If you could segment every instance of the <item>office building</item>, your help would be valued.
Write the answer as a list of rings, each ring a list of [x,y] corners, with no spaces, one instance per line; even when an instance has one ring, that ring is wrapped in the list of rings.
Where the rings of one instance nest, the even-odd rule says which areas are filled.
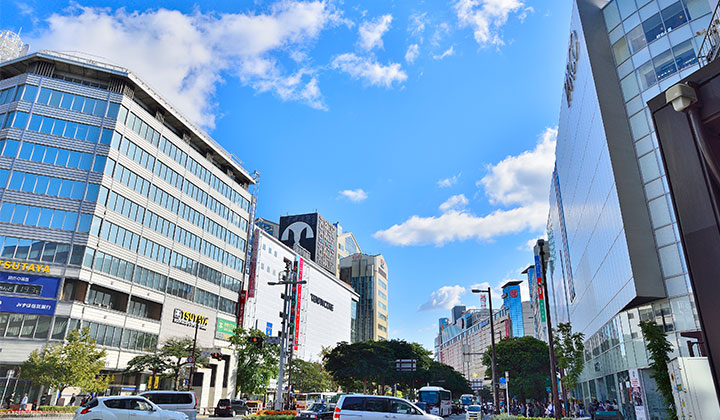
[[[520,292],[520,287],[521,281],[507,281],[502,287],[502,291],[503,307],[507,308],[511,321],[513,337],[522,337],[526,335],[524,327],[526,322],[523,313],[524,306],[522,304]]]
[[[473,309],[467,310],[462,306],[455,306],[452,311],[454,315],[462,309],[453,323],[448,323],[446,318],[440,318],[439,323],[439,333],[435,340],[435,357],[437,361],[448,365],[464,375],[469,381],[480,380],[487,385],[491,384],[490,377],[485,375],[487,367],[482,362],[482,355],[492,344],[488,310]],[[504,338],[513,337],[512,322],[509,309],[503,306],[495,311],[493,320],[496,343]]]
[[[534,266],[530,266],[521,273],[523,274],[527,274],[527,278],[530,297],[530,301],[527,303],[530,311],[524,312],[528,318],[532,318],[532,329],[529,334],[528,334],[529,330],[526,327],[526,334],[529,335],[546,342],[548,341],[546,320],[545,315],[544,301],[539,300],[542,293],[539,287]]]
[[[345,232],[339,222],[334,223],[337,234],[337,243],[336,247],[337,253],[337,268],[336,275],[340,277],[340,261],[341,259],[357,253],[363,253],[354,236],[351,232]]]
[[[283,243],[292,249],[296,250],[300,247],[307,251],[311,259],[334,275],[337,274],[336,264],[337,264],[336,248],[337,238],[336,227],[324,218],[318,213],[311,213],[307,214],[281,216],[279,225],[281,234],[280,239]]]
[[[340,262],[340,278],[351,286],[360,296],[357,312],[356,333],[353,342],[373,340],[388,340],[388,307],[389,303],[388,278],[388,270],[384,257],[380,254],[375,255],[361,254],[355,254],[344,258]]]
[[[279,281],[281,273],[286,269],[285,259],[298,263],[298,280],[308,282],[298,287],[299,305],[295,306],[296,329],[291,331],[295,345],[295,356],[307,361],[321,361],[322,348],[331,348],[340,342],[351,342],[356,320],[357,303],[360,297],[348,284],[342,281],[315,262],[304,258],[278,239],[259,228],[256,227],[251,261],[250,274],[248,281],[248,299],[244,311],[245,315],[243,324],[247,327],[258,329],[271,336],[278,336],[281,330],[281,319],[280,314],[283,310],[283,300],[284,286],[271,285],[267,283]]]
[[[249,215],[251,175],[216,142],[192,123],[129,70],[59,53],[39,52],[0,63],[0,246],[2,250],[0,308],[0,375],[5,385],[7,372],[24,362],[30,352],[63,339],[73,328],[88,327],[92,337],[107,350],[106,372],[116,376],[110,392],[131,392],[144,389],[147,375],[135,379],[122,372],[134,356],[154,353],[168,338],[193,337],[196,320],[200,320],[197,346],[223,353],[222,361],[210,360],[208,366],[198,370],[191,385],[199,399],[199,407],[214,406],[218,399],[235,396],[235,358],[227,340],[235,325],[243,274]]]
[[[263,218],[256,218],[255,225],[270,235],[276,238],[279,238],[279,224]]]
[[[646,102],[696,69],[700,38],[695,35],[707,28],[711,14],[710,2],[706,0],[574,0],[573,5],[565,80],[560,111],[555,170],[552,178],[548,232],[550,251],[548,262],[548,295],[553,323],[568,322],[586,337],[586,366],[574,395],[585,401],[616,399],[626,419],[662,418],[665,408],[649,372],[649,362],[638,322],[653,319],[666,331],[677,355],[687,355],[689,339],[680,334],[699,330],[674,213]],[[627,398],[634,394],[641,398]]]

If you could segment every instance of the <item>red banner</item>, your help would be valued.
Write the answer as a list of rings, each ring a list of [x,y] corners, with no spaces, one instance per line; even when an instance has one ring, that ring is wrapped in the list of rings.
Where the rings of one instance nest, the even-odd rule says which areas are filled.
[[[250,266],[250,272],[248,278],[248,291],[247,298],[254,298],[255,294],[256,278],[255,280],[259,243],[259,228],[255,228],[253,235],[252,246],[252,250]]]
[[[302,284],[298,284],[297,287],[296,305],[295,314],[295,322],[294,345],[294,349],[298,350],[299,343],[300,323],[301,297],[302,288]],[[298,266],[298,273],[297,278],[298,282],[301,282],[303,278],[303,257],[296,257],[299,259]]]
[[[237,322],[238,326],[243,327],[244,321],[245,309],[247,297],[247,293],[244,289],[240,292],[238,304]]]

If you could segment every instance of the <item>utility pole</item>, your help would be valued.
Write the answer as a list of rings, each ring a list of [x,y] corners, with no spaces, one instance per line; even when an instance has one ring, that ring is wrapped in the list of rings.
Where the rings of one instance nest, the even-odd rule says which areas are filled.
[[[283,410],[283,386],[285,370],[285,362],[288,357],[288,350],[292,355],[292,350],[291,343],[289,339],[289,320],[290,314],[293,309],[292,305],[293,301],[292,291],[294,286],[300,284],[305,284],[307,281],[297,281],[294,276],[295,272],[293,262],[285,257],[284,261],[286,266],[284,272],[280,273],[282,279],[278,282],[268,282],[269,285],[284,285],[283,302],[283,310],[280,315],[282,319],[280,338],[280,355],[277,385],[274,409],[279,410]]]
[[[505,370],[505,376],[506,396],[506,409],[508,414],[510,414],[510,402],[509,383],[509,372]]]
[[[188,386],[189,391],[192,387],[193,382],[193,378],[196,366],[196,349],[198,329],[200,320],[200,316],[196,315],[195,322],[195,330],[194,335],[193,346],[191,355],[192,359],[192,362],[190,370]]]
[[[554,342],[551,318],[546,273],[546,256],[549,252],[548,245],[544,239],[537,239],[536,251],[539,257],[540,266],[542,277],[542,284],[544,296],[544,301],[546,316],[546,323],[548,336],[548,340],[550,363],[550,376],[554,417],[557,420],[561,420],[561,408],[558,395],[557,376],[557,369],[554,348]]]
[[[492,380],[492,385],[494,401],[494,406],[495,414],[499,414],[499,402],[498,387],[496,373],[496,355],[495,350],[494,317],[492,306],[491,290],[490,286],[486,289],[472,289],[472,293],[487,293],[488,297],[490,316],[490,321],[489,319],[491,334],[491,344],[492,358],[491,362]]]

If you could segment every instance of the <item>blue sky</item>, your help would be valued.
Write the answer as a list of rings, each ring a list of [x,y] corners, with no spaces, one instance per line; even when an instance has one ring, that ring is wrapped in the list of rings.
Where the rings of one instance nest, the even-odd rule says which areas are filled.
[[[453,303],[478,304],[468,287],[487,282],[495,288],[508,279],[522,279],[520,271],[533,261],[529,241],[543,235],[547,214],[547,199],[554,155],[554,137],[564,76],[571,0],[295,1],[126,2],[120,10],[116,2],[25,0],[5,0],[0,8],[0,29],[20,30],[33,51],[44,49],[80,52],[133,70],[253,170],[261,172],[259,216],[277,220],[280,215],[316,211],[354,233],[364,253],[384,253],[390,272],[390,336],[419,342],[431,348],[439,317],[447,316]]]

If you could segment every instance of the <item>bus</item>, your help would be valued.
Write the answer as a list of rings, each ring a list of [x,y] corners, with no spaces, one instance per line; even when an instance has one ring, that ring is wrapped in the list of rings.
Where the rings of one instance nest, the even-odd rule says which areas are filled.
[[[471,394],[463,394],[460,398],[460,403],[463,407],[463,408],[467,409],[468,406],[471,405],[475,404],[475,399],[473,395]]]
[[[309,393],[299,393],[295,394],[296,402],[295,406],[297,410],[304,410],[315,402],[335,403],[339,400],[339,396],[337,392],[313,392]]]
[[[451,415],[452,409],[452,397],[451,392],[441,387],[431,386],[426,386],[419,389],[418,394],[419,401],[425,403],[427,408],[426,411],[429,413],[434,414],[433,409],[437,408],[437,415],[445,417]]]

